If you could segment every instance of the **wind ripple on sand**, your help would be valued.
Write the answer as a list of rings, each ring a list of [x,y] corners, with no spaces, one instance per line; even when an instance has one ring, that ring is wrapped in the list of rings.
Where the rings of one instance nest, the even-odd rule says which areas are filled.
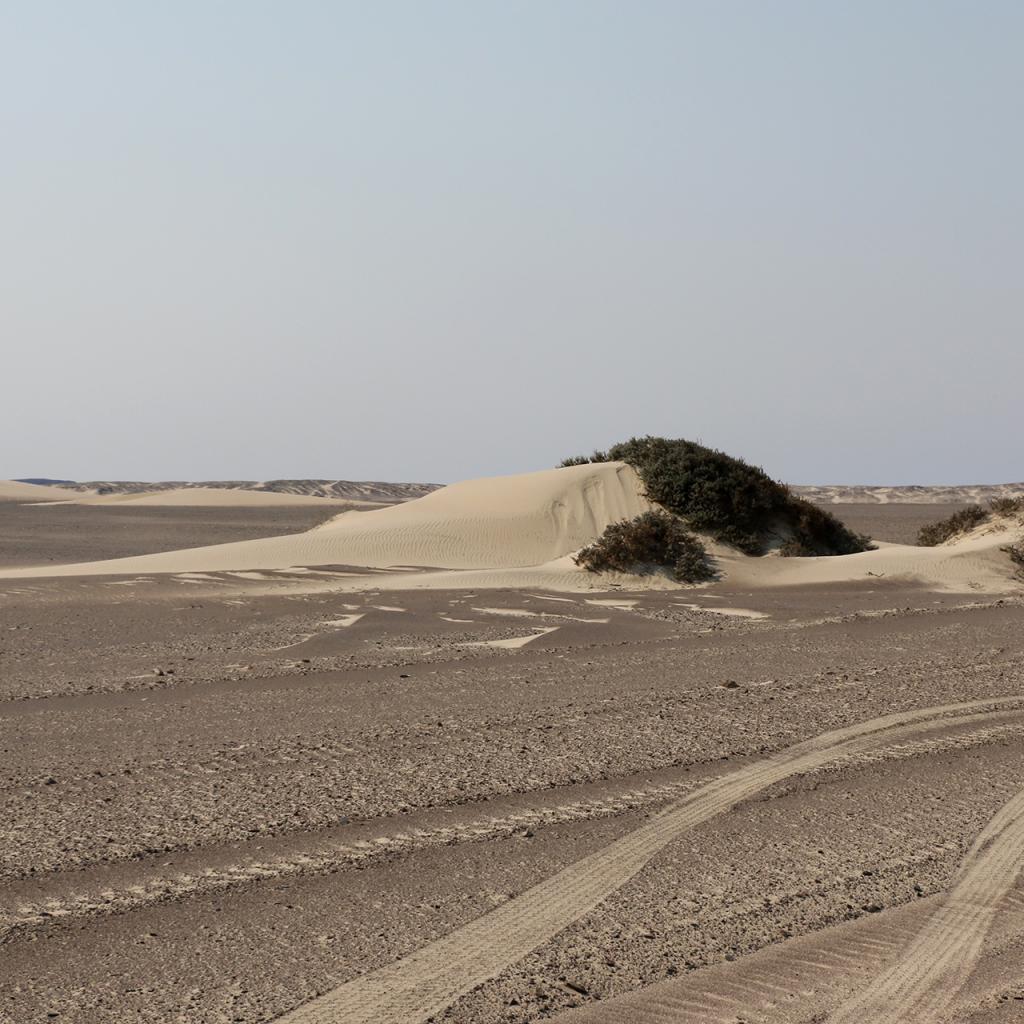
[[[939,725],[960,724],[971,717],[978,721],[997,716],[978,714],[986,709],[1021,703],[1017,696],[936,707],[888,715],[827,733],[709,783],[622,838],[570,866],[506,904],[400,960],[347,983],[280,1017],[281,1024],[415,1024],[436,1015],[469,990],[492,978],[587,913],[632,878],[659,850],[694,826],[730,809],[733,805],[794,774],[817,768],[839,755],[850,754]],[[959,713],[966,718],[935,719]]]

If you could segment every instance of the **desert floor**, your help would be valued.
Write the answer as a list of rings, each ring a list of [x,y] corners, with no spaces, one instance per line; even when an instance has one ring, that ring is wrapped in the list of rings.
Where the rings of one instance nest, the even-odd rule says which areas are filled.
[[[722,1022],[962,1021],[983,1024],[1024,1020],[1024,806],[1024,598],[871,579],[837,585],[561,593],[532,590],[337,591],[338,566],[319,571],[0,579],[0,1021],[348,1024],[352,1022]],[[338,509],[36,508],[0,504],[0,566],[98,559],[308,529]],[[905,542],[949,507],[874,505],[831,509],[880,539]]]
[[[306,531],[332,518],[340,510],[337,506],[309,507],[276,506],[245,508],[189,507],[151,507],[71,504],[42,507],[32,504],[0,501],[0,568],[113,558]]]

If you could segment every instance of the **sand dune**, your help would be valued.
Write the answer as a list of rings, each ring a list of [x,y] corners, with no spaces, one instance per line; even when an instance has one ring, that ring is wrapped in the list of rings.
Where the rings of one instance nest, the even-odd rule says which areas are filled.
[[[1011,564],[1000,548],[1021,538],[1020,528],[1008,527],[968,537],[954,543],[937,547],[919,547],[910,545],[880,544],[877,550],[842,556],[807,558],[749,558],[731,550],[718,547],[716,553],[721,569],[733,583],[752,586],[795,586],[813,584],[831,584],[872,579],[917,579],[939,588],[1002,592],[1008,589],[1019,589],[1019,583],[1014,583]]]
[[[634,469],[622,463],[606,463],[464,482],[446,487],[411,502],[374,511],[345,513],[308,533],[99,562],[7,571],[3,576],[43,576],[197,572],[339,564],[373,567],[416,566],[458,569],[496,569],[542,565],[579,549],[601,534],[610,523],[636,515],[650,507]]]
[[[42,485],[9,480],[0,482],[0,502],[22,502],[26,503],[69,500],[79,498],[80,494],[76,491],[54,486]]]
[[[399,588],[536,586],[581,591],[610,581],[577,568],[569,556],[599,536],[608,525],[651,508],[635,470],[622,462],[595,464],[456,483],[408,503],[365,511],[348,511],[305,533],[95,562],[5,570],[0,577],[60,576],[267,570],[323,565],[346,565],[371,568],[418,567],[449,572],[404,573],[392,583]],[[810,558],[749,557],[723,545],[709,544],[721,575],[734,584],[756,588],[901,578],[915,579],[940,589],[1000,592],[1019,588],[1002,547],[1020,538],[1022,525],[1006,521],[984,526],[956,542],[934,548],[882,543],[877,550],[852,555]],[[152,494],[113,495],[83,499],[90,502],[139,505],[196,504],[196,495],[212,504],[298,502],[326,503],[328,499],[235,490],[193,488]],[[636,587],[672,585],[664,576],[615,578]],[[15,493],[28,494],[51,489],[19,484]],[[390,581],[374,576],[374,586],[388,586]]]
[[[147,492],[124,492],[105,494],[86,494],[62,491],[62,495],[71,493],[71,499],[62,496],[58,499],[48,496],[39,500],[54,504],[106,505],[156,507],[224,507],[331,506],[364,506],[370,508],[380,508],[384,503],[354,499],[332,498],[286,492],[249,490],[240,488],[186,487],[173,489],[164,489]],[[50,492],[58,489],[48,487],[39,489]]]

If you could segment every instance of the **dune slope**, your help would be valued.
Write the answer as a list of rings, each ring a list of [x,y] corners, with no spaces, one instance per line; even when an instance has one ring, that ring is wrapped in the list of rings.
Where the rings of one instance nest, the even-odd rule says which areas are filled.
[[[635,470],[623,463],[607,463],[457,483],[398,506],[366,512],[346,512],[308,533],[90,563],[12,570],[0,574],[5,577],[155,573],[287,568],[293,566],[340,564],[372,567],[417,566],[457,569],[504,568],[540,565],[566,555],[598,537],[609,523],[634,516],[650,507]]]
[[[73,490],[56,486],[42,485],[10,480],[2,480],[0,484],[0,502],[19,502],[23,503],[44,502],[54,502],[73,499],[80,497],[79,493]]]

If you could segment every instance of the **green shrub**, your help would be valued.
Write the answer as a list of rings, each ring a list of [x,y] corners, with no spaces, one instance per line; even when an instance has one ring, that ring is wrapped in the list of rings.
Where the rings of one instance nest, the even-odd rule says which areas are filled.
[[[559,464],[559,468],[563,468],[588,464],[605,462],[610,461],[605,453],[596,450],[591,456],[573,456],[565,459]]]
[[[685,582],[699,582],[712,578],[714,574],[703,546],[685,527],[679,519],[665,512],[648,511],[633,519],[610,524],[598,540],[581,550],[575,558],[575,563],[595,572],[606,571],[634,572],[639,567],[654,566],[671,568],[676,579]]]
[[[790,508],[793,519],[790,524],[794,532],[793,539],[784,544],[780,552],[783,556],[803,555],[851,554],[873,549],[874,545],[868,535],[854,533],[829,512],[807,500],[790,494]],[[803,550],[798,552],[785,550],[795,544]]]
[[[975,527],[989,518],[989,512],[980,505],[972,504],[954,513],[946,519],[923,526],[919,531],[917,540],[918,546],[935,546],[944,542],[952,537]]]
[[[763,470],[724,453],[686,440],[672,440],[648,436],[613,445],[607,452],[597,452],[589,459],[581,458],[572,462],[624,461],[634,467],[642,479],[648,498],[686,521],[687,526],[750,554],[762,554],[773,536],[789,534],[792,539],[786,546],[788,552],[818,555],[848,554],[868,549],[871,540],[853,532],[825,510],[793,495],[786,486],[772,479]]]

